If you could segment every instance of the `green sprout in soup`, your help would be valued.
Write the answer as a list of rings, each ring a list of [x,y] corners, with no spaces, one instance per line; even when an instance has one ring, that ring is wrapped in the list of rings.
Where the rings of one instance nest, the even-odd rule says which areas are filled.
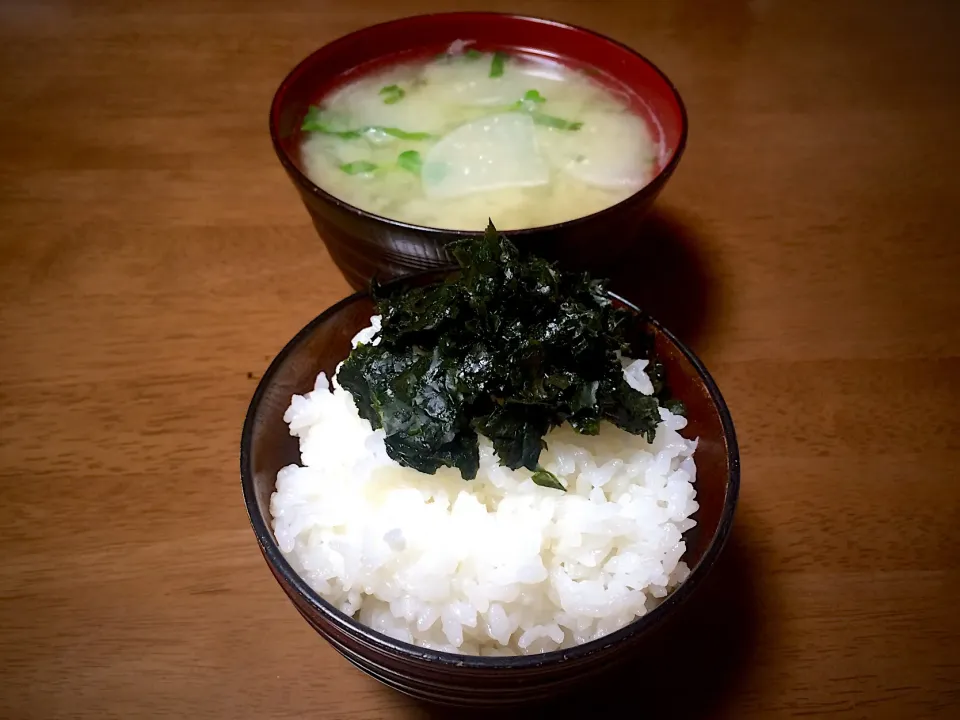
[[[386,104],[394,104],[398,102],[404,97],[406,93],[400,86],[393,84],[382,88],[379,93],[383,98],[383,102]]]
[[[416,175],[420,174],[423,162],[420,153],[414,150],[410,150],[400,153],[397,159],[397,165],[401,168],[410,172]]]

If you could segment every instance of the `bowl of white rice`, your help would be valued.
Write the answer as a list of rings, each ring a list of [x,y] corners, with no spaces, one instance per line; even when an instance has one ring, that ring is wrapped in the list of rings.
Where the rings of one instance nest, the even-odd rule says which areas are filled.
[[[654,629],[661,629],[695,591],[717,559],[730,532],[739,486],[739,456],[732,420],[718,388],[698,358],[671,333],[620,297],[613,300],[631,311],[636,333],[648,338],[675,397],[686,405],[685,417],[663,409],[653,443],[609,425],[596,436],[583,436],[564,426],[549,432],[540,463],[563,484],[565,492],[533,483],[530,471],[500,466],[488,440],[480,437],[480,471],[467,482],[451,467],[430,476],[394,462],[384,451],[383,432],[360,417],[351,394],[336,382],[336,369],[357,343],[375,339],[378,322],[370,296],[360,292],[336,304],[307,325],[283,349],[260,380],[244,424],[240,455],[243,492],[251,523],[270,570],[305,620],[351,663],[391,687],[428,701],[475,707],[506,706],[552,697],[641,650]],[[624,364],[628,382],[643,393],[645,361]]]

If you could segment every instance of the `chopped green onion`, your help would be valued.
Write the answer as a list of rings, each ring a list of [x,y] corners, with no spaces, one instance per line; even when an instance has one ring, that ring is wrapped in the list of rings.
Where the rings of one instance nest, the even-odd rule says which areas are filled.
[[[483,54],[479,51],[474,48],[466,49],[465,56],[467,59],[474,60],[481,58]]]
[[[348,174],[353,175],[372,172],[378,168],[377,164],[367,161],[356,161],[354,162],[346,163],[339,166],[340,170]]]
[[[315,132],[332,135],[345,139],[356,139],[362,136],[360,131],[354,130],[348,130],[340,131],[331,129],[324,121],[320,109],[315,106],[311,106],[308,111],[301,126],[301,131]]]
[[[529,113],[535,124],[566,131],[577,131],[583,126],[583,122],[577,121],[570,121],[557,117],[534,111]]]
[[[397,160],[397,164],[400,168],[408,171],[416,175],[420,174],[422,166],[422,159],[420,153],[414,150],[409,150],[399,154]]]
[[[386,104],[394,104],[401,100],[406,94],[404,90],[399,85],[393,84],[395,85],[384,86],[379,92],[380,95],[384,97],[383,102]]]
[[[362,137],[362,132],[353,130],[345,131],[334,131],[320,127],[308,127],[307,130],[318,132],[325,134],[333,135],[342,139],[357,139]]]
[[[358,139],[363,137],[365,133],[378,131],[399,139],[411,141],[427,140],[433,138],[432,134],[424,132],[408,132],[398,128],[379,126],[365,126],[357,129],[345,130],[333,130],[324,122],[321,109],[311,105],[301,126],[301,130],[308,132],[314,132],[331,135],[345,139]]]
[[[318,106],[310,106],[303,121],[303,125],[314,123],[320,123],[322,112]]]
[[[491,78],[497,78],[503,76],[505,64],[507,58],[506,54],[498,51],[494,55],[491,64],[489,76]]]
[[[398,139],[414,141],[425,140],[431,139],[434,135],[424,132],[408,132],[397,128],[377,126],[369,126],[363,130],[378,130]]]
[[[546,102],[546,98],[544,98],[536,89],[531,89],[524,94],[523,101],[539,104]]]
[[[546,103],[546,99],[536,90],[528,90],[524,95],[523,99],[517,101],[511,105],[504,108],[506,112],[522,111],[530,115],[535,124],[567,131],[577,131],[583,126],[583,122],[577,121],[570,121],[554,116],[543,113],[535,109],[538,104]]]

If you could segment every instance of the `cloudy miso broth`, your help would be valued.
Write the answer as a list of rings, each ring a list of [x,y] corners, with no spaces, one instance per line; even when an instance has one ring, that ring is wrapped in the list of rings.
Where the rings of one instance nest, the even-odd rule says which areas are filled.
[[[329,193],[361,209],[408,223],[447,229],[478,229],[491,217],[499,228],[507,230],[549,225],[593,213],[620,202],[650,181],[655,173],[660,149],[654,142],[644,119],[629,109],[627,99],[593,80],[586,73],[552,62],[514,54],[480,52],[455,45],[450,52],[427,61],[398,64],[354,80],[322,98],[304,117],[303,168],[310,179]]]

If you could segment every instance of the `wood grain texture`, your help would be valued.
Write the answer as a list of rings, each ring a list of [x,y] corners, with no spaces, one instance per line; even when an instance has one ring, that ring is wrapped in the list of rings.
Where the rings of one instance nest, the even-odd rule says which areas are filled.
[[[317,45],[368,23],[461,5],[424,0],[83,2],[25,0],[0,4],[0,554],[0,718],[443,718],[452,714],[421,706],[359,674],[307,628],[276,586],[257,551],[241,502],[237,463],[240,424],[258,375],[288,338],[347,291],[273,154],[266,129],[267,104],[285,71]],[[692,127],[687,152],[652,221],[657,249],[637,252],[637,264],[656,260],[658,279],[642,287],[619,278],[621,289],[648,305],[703,356],[729,401],[740,436],[743,459],[742,500],[731,547],[677,639],[690,652],[665,655],[679,679],[662,670],[651,684],[632,667],[606,700],[578,699],[568,706],[590,717],[637,707],[637,692],[667,717],[954,718],[960,701],[960,472],[960,182],[956,171],[960,157],[960,4],[950,0],[666,1],[487,0],[483,8],[538,14],[589,26],[638,48],[671,75],[687,102]],[[522,715],[558,717],[556,707]]]

